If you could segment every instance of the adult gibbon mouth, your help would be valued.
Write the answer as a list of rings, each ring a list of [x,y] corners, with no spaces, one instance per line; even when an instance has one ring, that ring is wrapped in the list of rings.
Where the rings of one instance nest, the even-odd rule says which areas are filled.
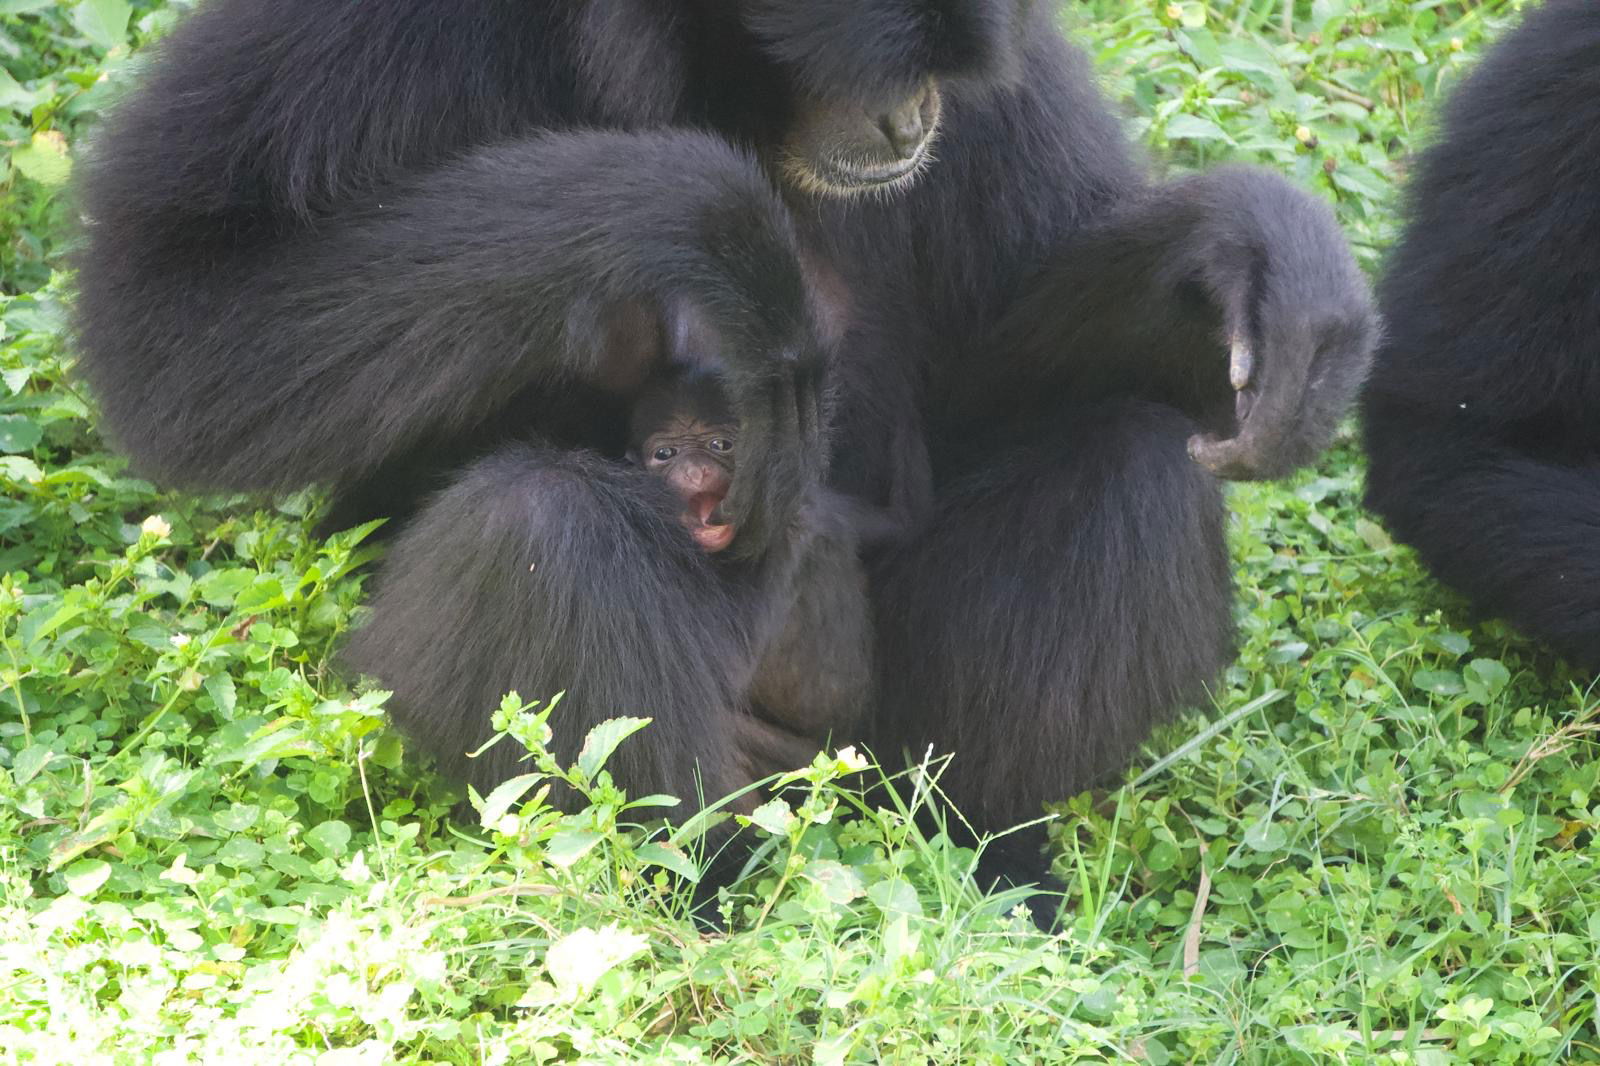
[[[796,168],[803,168],[808,172],[803,176],[795,175],[803,186],[835,195],[847,195],[874,190],[887,191],[913,182],[931,158],[930,144],[925,140],[915,155],[909,159],[890,164],[880,163],[864,163],[849,159],[822,159],[814,161],[808,166],[804,160],[793,159]]]
[[[799,188],[821,195],[845,196],[872,191],[889,191],[909,184],[929,164],[942,112],[941,96],[936,84],[930,81],[886,107],[868,108],[848,103],[812,101],[801,108],[801,115],[785,144],[782,163],[785,176]]]

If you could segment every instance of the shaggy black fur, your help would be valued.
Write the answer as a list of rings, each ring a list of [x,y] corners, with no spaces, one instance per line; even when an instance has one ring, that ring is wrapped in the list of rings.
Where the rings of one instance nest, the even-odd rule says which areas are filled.
[[[729,726],[787,594],[773,573],[832,452],[826,481],[899,533],[867,554],[880,657],[872,736],[880,747],[958,751],[944,785],[980,827],[1000,827],[1120,766],[1154,722],[1200,692],[1230,655],[1230,589],[1216,476],[1276,476],[1317,454],[1364,373],[1375,326],[1365,290],[1327,209],[1268,174],[1231,169],[1165,186],[1150,184],[1048,4],[996,0],[210,0],[172,36],[105,136],[82,191],[92,224],[81,277],[82,358],[115,436],[149,473],[178,484],[273,490],[318,482],[335,488],[351,516],[444,488],[397,543],[355,659],[395,689],[395,713],[451,765],[482,736],[486,712],[510,686],[532,699],[568,689],[556,743],[567,754],[598,718],[648,713],[657,723],[620,769],[631,790],[691,792],[695,767],[718,794],[748,775]],[[616,461],[628,401],[651,366],[700,359],[722,368],[743,428],[730,512],[741,531],[728,563],[699,554],[676,524],[666,487]],[[497,444],[532,419],[542,443]]]
[[[1600,7],[1582,0],[1552,0],[1500,43],[1448,102],[1439,139],[1421,158],[1409,191],[1409,223],[1380,288],[1390,327],[1364,404],[1370,465],[1368,501],[1444,582],[1465,593],[1480,612],[1503,617],[1589,669],[1600,670],[1600,168]]]

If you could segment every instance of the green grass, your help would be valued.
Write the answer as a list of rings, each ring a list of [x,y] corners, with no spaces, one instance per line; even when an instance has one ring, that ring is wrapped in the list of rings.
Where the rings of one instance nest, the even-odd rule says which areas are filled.
[[[0,0],[0,621],[0,1062],[179,1062],[1404,1063],[1599,1061],[1600,765],[1594,757],[1600,693],[1497,624],[1475,625],[1359,507],[1361,464],[1347,441],[1292,484],[1235,488],[1233,533],[1243,650],[1207,710],[1162,731],[1118,789],[1068,799],[1053,830],[1071,897],[1066,928],[1051,940],[961,876],[971,856],[914,829],[905,809],[926,802],[934,771],[898,780],[902,808],[867,809],[853,786],[874,777],[849,757],[821,757],[756,817],[769,843],[740,895],[726,901],[734,933],[707,937],[686,920],[670,871],[685,869],[695,841],[632,828],[659,813],[653,799],[620,797],[602,770],[604,755],[637,723],[617,722],[570,771],[538,762],[591,795],[589,810],[566,817],[538,803],[539,781],[523,781],[486,799],[480,824],[448,819],[449,796],[405,762],[374,698],[351,693],[327,665],[361,600],[360,533],[319,541],[307,532],[318,501],[189,500],[131,478],[95,434],[92,401],[73,380],[63,326],[70,279],[57,275],[69,217],[61,187],[80,135],[125,73],[124,55],[171,19],[156,2]],[[1331,199],[1369,265],[1393,233],[1392,190],[1437,98],[1510,15],[1513,3],[1298,2],[1247,2],[1127,4],[1098,0],[1067,5],[1131,124],[1178,166],[1247,158],[1279,168]],[[512,715],[511,730],[538,748],[540,720]]]

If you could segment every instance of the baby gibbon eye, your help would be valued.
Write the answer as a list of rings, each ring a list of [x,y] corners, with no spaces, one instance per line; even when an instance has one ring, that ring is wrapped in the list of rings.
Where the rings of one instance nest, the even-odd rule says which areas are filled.
[[[732,451],[734,446],[733,441],[726,438],[714,438],[709,443],[710,450],[714,452],[723,453]]]
[[[657,462],[667,462],[672,460],[677,454],[676,447],[664,446],[656,449],[652,455],[653,460]]]

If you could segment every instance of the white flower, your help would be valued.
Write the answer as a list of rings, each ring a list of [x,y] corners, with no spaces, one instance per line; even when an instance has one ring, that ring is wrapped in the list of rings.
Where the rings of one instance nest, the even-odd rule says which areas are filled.
[[[836,754],[837,761],[845,768],[851,771],[860,771],[865,769],[868,765],[866,758],[859,754],[853,745],[839,750]]]

